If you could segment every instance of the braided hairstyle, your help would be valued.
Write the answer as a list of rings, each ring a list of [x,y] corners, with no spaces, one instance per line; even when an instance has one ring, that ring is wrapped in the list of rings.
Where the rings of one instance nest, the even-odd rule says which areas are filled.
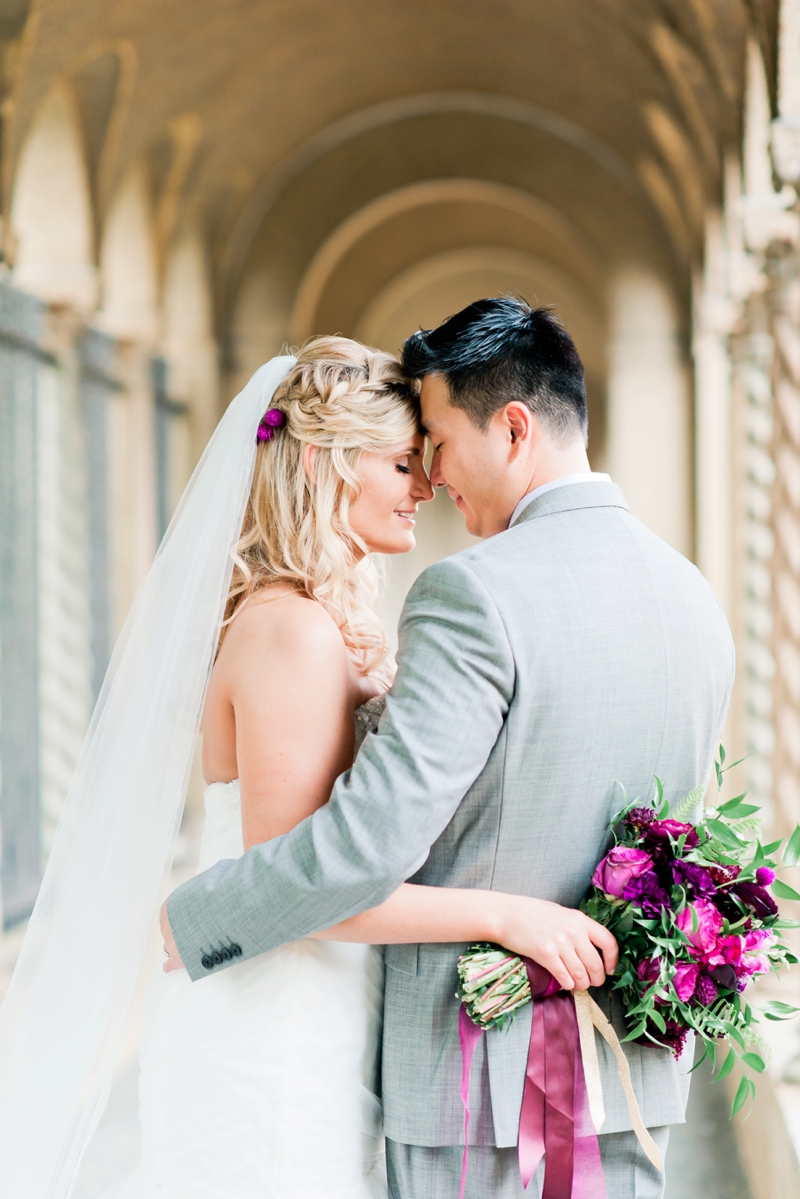
[[[388,655],[384,629],[373,608],[379,578],[367,546],[351,529],[348,510],[361,491],[358,464],[364,450],[389,455],[419,431],[419,407],[416,389],[393,356],[342,337],[316,337],[301,347],[296,363],[273,395],[271,407],[284,414],[284,421],[271,439],[258,444],[253,482],[240,538],[233,553],[234,567],[225,613],[224,630],[250,596],[269,584],[283,583],[322,603],[336,623],[364,674],[376,669]],[[311,478],[304,468],[303,453],[307,444],[316,447]]]

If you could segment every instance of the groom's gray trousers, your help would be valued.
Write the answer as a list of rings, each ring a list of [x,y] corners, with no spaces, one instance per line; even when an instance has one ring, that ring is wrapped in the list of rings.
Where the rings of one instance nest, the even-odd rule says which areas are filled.
[[[390,1199],[444,1199],[458,1196],[463,1154],[463,1146],[428,1147],[400,1144],[387,1139],[387,1163]],[[628,1131],[598,1136],[603,1168],[607,1199],[662,1199],[664,1191],[664,1176],[654,1168],[642,1151],[633,1132]],[[540,1199],[542,1176],[541,1168],[526,1191],[522,1186],[516,1149],[472,1146],[469,1153],[465,1199]],[[669,1127],[649,1129],[660,1150],[663,1160],[666,1154]]]

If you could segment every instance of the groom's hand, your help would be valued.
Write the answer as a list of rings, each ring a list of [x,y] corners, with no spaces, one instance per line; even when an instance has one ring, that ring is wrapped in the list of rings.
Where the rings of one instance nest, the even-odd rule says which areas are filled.
[[[166,960],[163,965],[164,973],[183,968],[183,964],[169,924],[166,901],[162,906],[160,914],[160,927],[164,945],[164,951],[166,955]]]
[[[510,895],[511,904],[504,921],[504,935],[499,942],[510,950],[530,958],[549,971],[565,990],[583,990],[591,986],[600,986],[616,968],[619,954],[616,940],[609,930],[579,911],[544,900]]]

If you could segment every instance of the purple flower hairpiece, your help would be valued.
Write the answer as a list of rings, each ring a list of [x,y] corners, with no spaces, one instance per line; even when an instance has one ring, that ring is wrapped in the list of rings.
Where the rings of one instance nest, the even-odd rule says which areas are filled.
[[[280,410],[276,408],[272,408],[267,411],[258,425],[257,434],[257,442],[269,441],[273,438],[277,429],[284,424],[285,418],[284,413]]]

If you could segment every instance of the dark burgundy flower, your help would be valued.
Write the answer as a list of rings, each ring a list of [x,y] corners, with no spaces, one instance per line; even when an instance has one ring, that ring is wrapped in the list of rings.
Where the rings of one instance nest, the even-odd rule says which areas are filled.
[[[639,830],[647,828],[655,819],[655,812],[653,808],[649,807],[637,807],[628,812],[623,821],[627,827]]]
[[[731,990],[735,990],[737,986],[737,975],[733,966],[729,964],[725,964],[712,968],[708,973],[711,979],[720,986]]]
[[[694,849],[699,843],[699,837],[696,829],[693,825],[671,819],[652,821],[646,830],[643,840],[645,847],[653,846],[654,848],[669,847],[671,840],[676,841],[685,834],[685,847]]]
[[[673,865],[673,876],[675,883],[685,888],[690,898],[709,898],[716,894],[717,888],[707,869],[696,864],[680,860],[676,860]]]
[[[624,888],[623,898],[641,908],[645,915],[651,917],[658,917],[662,909],[670,905],[670,897],[662,886],[656,874],[652,871],[648,871],[635,878]]]
[[[725,865],[716,865],[708,867],[708,871],[715,883],[719,886],[732,882],[738,876],[741,871],[741,867],[735,864]]]
[[[763,887],[755,883],[739,882],[731,889],[756,916],[762,919],[778,914],[778,907],[770,893]]]
[[[703,1007],[707,1007],[711,1006],[718,996],[718,986],[708,974],[702,973],[698,979],[693,998],[695,1003]]]
[[[647,1032],[657,1043],[672,1050],[675,1057],[680,1058],[689,1030],[685,1025],[676,1020],[665,1018],[666,1031],[662,1033],[652,1022],[648,1021]],[[638,1039],[643,1044],[653,1044],[650,1040],[644,1036]]]

